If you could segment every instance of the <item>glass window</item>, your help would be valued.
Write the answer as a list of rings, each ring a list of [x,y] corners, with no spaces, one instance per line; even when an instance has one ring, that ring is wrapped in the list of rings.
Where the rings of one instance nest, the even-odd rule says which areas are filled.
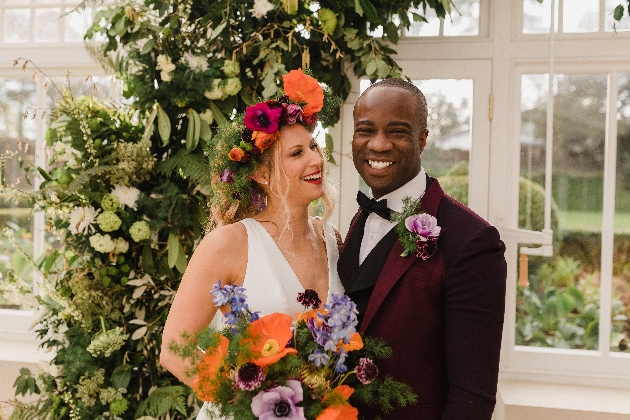
[[[523,34],[530,34],[549,33],[550,27],[550,17],[551,13],[549,1],[540,3],[536,0],[523,0]]]
[[[61,13],[61,9],[57,8],[40,8],[35,10],[35,42],[59,42],[61,39],[60,33]]]
[[[601,281],[601,246],[607,83],[607,74],[577,75],[557,74],[554,81],[553,154],[552,195],[553,201],[551,226],[554,231],[554,257],[531,257],[521,260],[519,286],[517,292],[516,345],[597,350],[599,334],[599,285]],[[521,149],[519,201],[519,227],[540,231],[544,224],[544,200],[548,74],[528,75],[522,76],[521,119]]]
[[[7,43],[23,43],[28,42],[30,38],[29,34],[30,28],[30,9],[6,9],[4,14],[5,18],[4,27],[4,41]]]
[[[433,9],[427,9],[426,12],[421,8],[413,8],[409,10],[426,18],[427,22],[412,22],[412,24],[409,29],[405,31],[405,35],[411,37],[416,37],[437,36],[441,35],[448,36],[475,36],[479,35],[480,0],[453,0],[451,6],[452,10],[450,15],[445,19],[439,19]],[[410,12],[410,19],[413,20]]]
[[[92,24],[92,9],[87,8],[82,12],[70,12],[73,10],[70,8],[66,10],[66,14],[64,17],[64,40],[70,42],[82,42],[87,31]]]
[[[564,0],[563,7],[563,32],[574,33],[597,32],[599,28],[599,4],[600,0]]]
[[[35,149],[36,121],[33,117],[37,106],[36,83],[29,79],[0,79],[0,139],[2,150],[21,154],[27,162],[22,167],[17,159],[9,159],[5,162],[4,175],[6,184],[27,192],[33,190],[33,181],[32,172],[27,181],[24,167],[35,162]],[[31,286],[33,271],[28,259],[33,257],[32,243],[33,239],[33,214],[29,207],[17,205],[12,202],[0,202],[0,229],[6,230],[7,234],[0,234],[0,281],[5,281],[10,270]],[[20,307],[18,298],[6,297],[0,297],[0,309],[16,309]],[[18,246],[21,252],[15,251]]]
[[[626,31],[630,30],[630,17],[627,12],[627,8],[622,19],[618,22],[614,20],[613,15],[613,11],[619,4],[623,3],[619,0],[605,0],[605,31],[612,31],[614,30],[619,31]]]
[[[621,74],[618,79],[618,99],[619,103],[618,116],[616,181],[613,259],[612,310],[611,351],[617,351],[630,352],[630,214],[630,74]]]
[[[444,36],[475,36],[479,35],[479,17],[480,7],[479,0],[454,0],[452,5],[453,9],[452,13],[448,18],[444,20]]]

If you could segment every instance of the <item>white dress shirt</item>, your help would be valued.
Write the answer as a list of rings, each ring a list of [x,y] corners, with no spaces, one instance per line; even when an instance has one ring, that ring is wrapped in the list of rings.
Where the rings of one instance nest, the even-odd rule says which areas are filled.
[[[359,264],[362,264],[366,257],[376,245],[396,224],[383,218],[374,213],[370,213],[366,221],[359,257]],[[408,196],[416,199],[421,197],[424,193],[426,189],[426,176],[424,168],[421,169],[418,175],[400,188],[385,195],[378,200],[387,199],[387,206],[391,211],[400,213],[403,208],[403,199]],[[372,199],[372,191],[370,190],[368,196]]]

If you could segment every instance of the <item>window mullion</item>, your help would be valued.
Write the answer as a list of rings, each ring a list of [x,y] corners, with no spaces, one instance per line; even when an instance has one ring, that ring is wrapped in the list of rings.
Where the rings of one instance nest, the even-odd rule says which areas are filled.
[[[604,176],[602,233],[601,242],[601,266],[600,297],[599,350],[604,355],[608,355],[610,351],[611,327],[611,313],[613,260],[614,238],[614,222],[617,149],[617,112],[618,90],[618,78],[617,71],[613,70],[608,77],[608,86],[606,120]]]

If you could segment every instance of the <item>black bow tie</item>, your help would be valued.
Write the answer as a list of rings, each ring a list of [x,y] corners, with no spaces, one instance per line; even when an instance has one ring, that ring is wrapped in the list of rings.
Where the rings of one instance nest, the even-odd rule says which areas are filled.
[[[383,199],[378,201],[372,198],[373,199],[368,198],[363,192],[359,191],[357,195],[357,201],[360,207],[369,214],[371,212],[375,213],[384,219],[390,220],[390,211],[387,207],[387,200]]]

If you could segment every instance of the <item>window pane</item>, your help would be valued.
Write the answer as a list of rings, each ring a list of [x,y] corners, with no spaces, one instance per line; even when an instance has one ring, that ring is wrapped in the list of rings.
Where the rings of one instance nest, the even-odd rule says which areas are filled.
[[[616,177],[615,214],[615,226],[613,262],[613,288],[611,346],[612,351],[630,352],[630,217],[630,74],[624,74],[619,77],[618,83],[619,87],[619,98]]]
[[[65,41],[74,42],[81,42],[86,32],[92,24],[92,9],[88,8],[81,13],[77,12],[70,13],[71,9],[67,9],[64,17],[65,35]]]
[[[61,9],[55,8],[48,8],[44,9],[36,9],[35,14],[35,42],[59,42],[61,38],[60,35]]]
[[[599,25],[599,0],[564,0],[563,7],[563,32],[572,33],[597,32]]]
[[[444,35],[449,36],[477,36],[479,33],[479,9],[480,7],[479,0],[454,0],[452,14],[444,20]]]
[[[32,117],[37,106],[35,82],[29,79],[0,79],[0,145],[3,151],[19,152],[24,158],[26,162],[34,163],[36,122]],[[0,281],[6,286],[9,272],[13,272],[28,284],[32,284],[32,269],[26,257],[16,250],[16,246],[22,249],[28,257],[32,258],[32,240],[33,222],[30,208],[18,206],[12,202],[0,202],[0,229],[8,228],[13,237],[13,243],[5,234],[0,234]],[[27,182],[25,171],[21,168],[17,159],[8,159],[5,165],[5,183],[24,191],[32,191],[33,175],[29,176],[31,184]],[[0,308],[19,308],[19,298],[8,295],[0,298]],[[26,111],[31,117],[22,118]]]
[[[630,30],[630,17],[628,16],[627,9],[623,16],[622,20],[619,22],[615,21],[613,17],[613,12],[616,7],[623,2],[619,0],[606,0],[605,5],[605,31],[612,31],[616,29],[618,31],[626,31]]]
[[[30,14],[30,9],[5,9],[4,36],[5,43],[22,43],[29,42]]]
[[[427,127],[429,131],[426,148],[422,154],[422,164],[428,174],[434,177],[438,177],[444,191],[466,205],[468,201],[468,173],[472,134],[471,129],[471,123],[473,96],[473,82],[469,79],[434,79],[432,80],[414,80],[413,82],[425,95],[427,101],[428,115]]]
[[[540,3],[536,0],[523,0],[523,34],[549,33],[550,25],[550,2],[548,1]]]
[[[552,228],[554,232],[554,257],[528,257],[526,278],[520,277],[517,298],[516,344],[521,345],[594,350],[598,348],[599,295],[603,190],[605,118],[607,89],[607,75],[557,75],[555,81],[553,137],[554,141],[552,194],[554,202],[552,213]],[[519,227],[539,230],[544,223],[544,170],[547,94],[547,75],[523,75],[522,83],[521,175],[519,193]]]
[[[409,12],[414,12],[426,18],[428,22],[419,22],[413,21],[413,18],[410,13],[410,19],[412,22],[409,29],[405,31],[405,35],[410,37],[423,36],[438,36],[440,31],[440,20],[433,9],[427,8],[426,13],[421,9],[415,9],[411,8]]]

